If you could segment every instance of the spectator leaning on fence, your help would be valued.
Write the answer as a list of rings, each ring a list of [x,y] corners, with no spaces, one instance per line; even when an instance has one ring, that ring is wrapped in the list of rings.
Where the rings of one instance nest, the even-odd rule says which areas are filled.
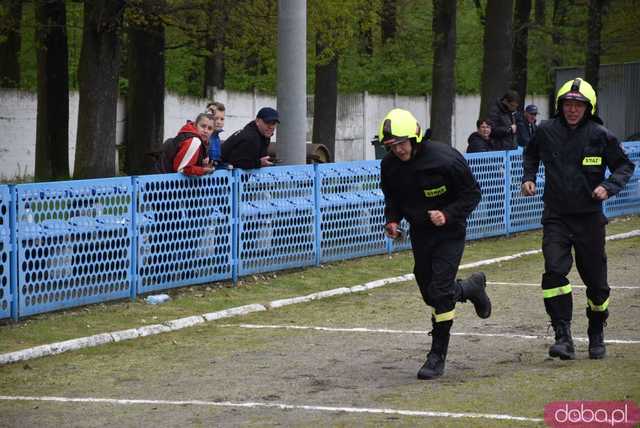
[[[175,172],[180,172],[186,175],[193,175],[200,176],[211,172],[215,169],[209,165],[208,153],[208,140],[214,129],[213,121],[213,117],[205,113],[200,113],[194,122],[189,121],[179,130],[178,135],[186,133],[192,135],[181,142],[178,150],[173,161],[173,167]]]
[[[491,304],[485,290],[486,281],[484,273],[475,273],[465,280],[455,280],[464,249],[467,219],[480,200],[480,189],[464,157],[456,150],[445,144],[423,140],[421,128],[414,116],[408,110],[394,109],[389,112],[380,125],[379,138],[389,152],[381,161],[381,185],[385,201],[386,234],[395,240],[401,236],[399,225],[404,218],[410,223],[410,236],[415,265],[414,272],[424,302],[432,308],[432,345],[426,361],[417,374],[419,379],[431,379],[443,375],[456,302],[470,300],[481,318],[490,317]]]
[[[620,192],[633,174],[634,164],[630,161],[616,138],[594,114],[596,110],[596,93],[588,82],[576,77],[562,85],[557,94],[555,117],[541,124],[534,138],[524,150],[524,171],[522,189],[524,195],[533,196],[536,191],[536,175],[541,160],[545,168],[544,207],[542,216],[543,232],[542,250],[545,262],[545,271],[542,277],[543,301],[555,332],[555,342],[549,349],[549,356],[566,360],[576,358],[570,327],[572,318],[572,287],[567,277],[573,262],[571,251],[573,246],[578,271],[586,287],[589,349],[589,358],[602,359],[606,353],[603,330],[608,313],[610,287],[607,282],[607,266],[605,248],[605,227],[607,220],[602,211],[603,201]],[[605,180],[605,170],[608,166],[612,174]]]
[[[537,119],[538,109],[536,105],[530,104],[525,107],[524,111],[518,111],[516,114],[517,136],[517,142],[519,146],[526,147],[533,137],[537,129]]]
[[[485,152],[500,149],[496,149],[496,142],[490,137],[493,124],[489,118],[483,118],[485,119],[480,119],[476,122],[477,130],[470,135],[468,139],[468,146],[466,152],[468,153]]]
[[[272,137],[279,122],[279,117],[278,113],[275,109],[268,107],[263,107],[259,111],[255,120],[250,122],[241,130],[236,132],[229,137],[222,146],[222,162],[227,163],[237,168],[250,169],[273,165],[268,155],[268,148]]]
[[[225,113],[226,109],[223,103],[214,101],[208,104],[206,109],[208,114],[212,115],[214,120],[214,129],[209,139],[209,160],[212,166],[217,167],[221,162],[221,143],[220,134],[225,130],[223,130],[225,119]]]
[[[515,113],[520,103],[520,98],[517,92],[510,90],[503,95],[501,99],[497,100],[491,109],[489,114],[489,118],[493,123],[491,137],[496,141],[496,150],[511,150],[516,148],[515,137],[517,131],[517,127],[515,121]]]

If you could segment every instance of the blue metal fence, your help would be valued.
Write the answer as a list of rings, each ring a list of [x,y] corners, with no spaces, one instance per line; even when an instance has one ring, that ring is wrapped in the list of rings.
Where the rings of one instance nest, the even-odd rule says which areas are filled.
[[[394,243],[383,236],[384,202],[379,185],[380,161],[360,161],[345,163],[265,168],[251,171],[217,171],[211,175],[196,178],[172,174],[4,186],[0,186],[0,318],[19,317],[81,305],[124,298],[176,287],[229,279],[237,280],[237,276],[311,265],[411,248],[408,238]],[[537,179],[539,195],[529,198],[521,197],[522,151],[471,154],[466,156],[483,192],[482,201],[469,219],[468,240],[538,228],[542,209],[541,191],[544,185],[542,168]],[[635,176],[621,193],[605,203],[605,214],[612,216],[640,213],[640,168],[636,168]],[[640,141],[624,144],[636,166],[640,163]]]
[[[136,289],[139,294],[197,283],[229,279],[232,275],[232,193],[233,177],[229,171],[217,171],[213,174],[197,178],[174,174],[139,176],[133,178],[136,204],[135,227],[137,234],[135,255]]]
[[[384,203],[383,196],[379,186],[380,166],[379,162],[358,161],[346,163],[324,164],[317,166],[318,175],[319,199],[318,205],[320,220],[320,254],[319,261],[323,263],[343,259],[383,253],[387,250],[387,244],[384,236],[381,232],[381,227],[384,223],[383,213]]]
[[[10,223],[10,214],[11,200],[8,186],[0,186],[0,319],[11,316],[11,308],[13,300],[12,279],[11,280],[12,269],[10,268],[12,263],[11,257],[12,239]]]
[[[235,172],[238,183],[238,274],[242,275],[311,265],[315,263],[316,255],[316,217],[314,190],[315,175],[313,165],[304,165]]]
[[[19,317],[69,307],[134,296],[131,273],[133,236],[132,229],[132,183],[130,178],[104,179],[15,185],[14,199],[16,214],[15,219],[16,286]]]

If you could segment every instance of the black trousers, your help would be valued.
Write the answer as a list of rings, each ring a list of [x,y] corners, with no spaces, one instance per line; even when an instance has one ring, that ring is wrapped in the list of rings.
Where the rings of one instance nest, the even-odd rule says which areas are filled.
[[[603,312],[607,310],[610,289],[607,282],[607,259],[605,251],[605,227],[608,222],[606,217],[600,212],[576,215],[559,215],[545,205],[542,219],[543,227],[543,238],[542,247],[545,263],[545,272],[542,278],[542,285],[545,307],[552,321],[562,320],[571,321],[573,307],[571,286],[567,276],[571,269],[573,261],[572,248],[575,252],[576,266],[579,274],[587,289],[588,306],[592,311]]]
[[[456,280],[456,276],[463,253],[465,242],[465,228],[452,229],[417,231],[412,230],[411,237],[412,248],[414,259],[414,274],[422,296],[425,303],[434,309],[434,318],[436,322],[443,322],[452,319],[456,301],[461,298],[461,288]]]

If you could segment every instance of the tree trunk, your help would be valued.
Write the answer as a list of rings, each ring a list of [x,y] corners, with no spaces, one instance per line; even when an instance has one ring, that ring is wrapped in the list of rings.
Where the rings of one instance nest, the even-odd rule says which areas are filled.
[[[37,66],[38,98],[37,111],[36,136],[35,177],[37,181],[43,181],[69,178],[69,149],[68,145],[69,133],[68,127],[69,117],[69,91],[68,54],[66,24],[66,12],[64,0],[35,1]]]
[[[381,33],[382,43],[384,44],[395,37],[397,24],[396,22],[397,8],[396,0],[383,0],[381,19]]]
[[[484,44],[483,66],[481,84],[481,100],[480,117],[484,117],[488,114],[491,104],[508,90],[511,79],[511,71],[513,4],[513,0],[488,0],[486,12],[486,24],[484,32]]]
[[[0,0],[0,6],[9,12],[4,18],[5,22],[0,27],[0,87],[18,87],[20,83],[20,74],[19,57],[21,45],[21,34],[22,0]]]
[[[326,146],[329,151],[331,159],[335,159],[335,144],[337,99],[338,93],[337,87],[338,77],[338,59],[336,55],[326,64],[317,64],[315,68],[314,109],[314,114],[312,140],[314,144],[322,144]],[[317,56],[319,56],[323,48],[317,44]]]
[[[600,58],[602,51],[601,39],[602,23],[603,19],[607,12],[608,0],[590,0],[589,5],[588,32],[586,50],[585,75],[585,80],[590,83],[596,92],[598,91],[599,79]]]
[[[229,10],[234,3],[224,0],[222,2],[218,1],[211,4],[211,8],[212,12],[209,13],[209,25],[206,46],[209,53],[205,60],[204,87],[204,96],[208,98],[208,88],[224,89],[225,69],[225,56],[224,52],[225,42],[225,35],[229,20]]]
[[[535,0],[535,24],[540,28],[544,28],[546,21],[546,0]]]
[[[549,66],[550,73],[555,73],[555,69],[561,64],[560,58],[557,53],[562,51],[565,41],[562,30],[567,23],[568,9],[567,0],[554,0],[553,10],[551,38],[552,44],[552,52],[557,54],[552,55],[550,67]],[[556,111],[555,75],[551,74],[550,78],[553,83],[549,95],[549,110],[550,114],[554,114]]]
[[[455,95],[455,67],[456,45],[456,2],[447,0],[433,0],[433,66],[433,74],[431,114],[430,121],[432,132],[432,139],[452,145],[452,118]]]
[[[528,33],[530,22],[530,16],[532,3],[531,0],[516,0],[514,23],[514,39],[512,56],[513,62],[513,69],[512,88],[518,92],[523,103],[520,107],[522,109],[527,92],[527,87],[528,39]]]
[[[90,178],[114,176],[116,172],[115,160],[116,120],[118,93],[118,83],[120,63],[120,45],[119,34],[125,4],[125,0],[85,0],[83,36],[79,67],[79,109],[76,154],[74,169],[74,178]]]
[[[150,158],[146,155],[152,147],[161,144],[163,140],[164,126],[165,64],[165,27],[159,17],[165,6],[164,0],[143,0],[139,12],[147,18],[138,25],[139,20],[130,20],[128,29],[129,41],[128,47],[127,74],[129,83],[127,97],[127,130],[125,171],[130,175],[141,174],[152,172],[152,166],[149,162]]]

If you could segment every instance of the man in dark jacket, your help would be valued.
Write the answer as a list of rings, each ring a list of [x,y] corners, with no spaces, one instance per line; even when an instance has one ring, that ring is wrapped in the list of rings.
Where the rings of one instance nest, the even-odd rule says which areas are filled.
[[[226,163],[238,168],[251,169],[273,165],[267,153],[271,137],[274,133],[279,121],[279,117],[278,113],[274,108],[267,107],[260,109],[255,120],[249,123],[241,130],[236,132],[227,139],[222,145],[222,162]]]
[[[524,111],[519,111],[516,113],[517,141],[518,146],[523,147],[527,146],[535,134],[537,129],[537,119],[538,109],[536,105],[530,104],[525,107]]]
[[[635,167],[623,150],[619,142],[594,114],[596,110],[596,94],[590,84],[579,77],[565,83],[558,91],[556,103],[557,109],[556,116],[540,125],[534,138],[525,149],[522,191],[525,196],[534,196],[536,189],[536,175],[541,160],[545,167],[544,210],[542,215],[543,233],[542,249],[545,261],[545,272],[542,277],[542,284],[544,304],[555,332],[555,343],[549,348],[549,356],[564,359],[575,359],[575,353],[570,327],[572,316],[572,287],[567,277],[573,262],[571,248],[575,249],[576,267],[586,286],[589,348],[589,358],[594,359],[604,358],[606,351],[604,342],[603,327],[608,316],[609,292],[605,247],[605,227],[607,220],[602,211],[603,201],[617,194],[626,184],[632,175]],[[607,166],[612,175],[605,179],[605,170]]]
[[[386,234],[396,240],[401,234],[399,224],[405,218],[411,226],[410,235],[415,265],[413,270],[424,302],[433,308],[431,319],[433,328],[431,349],[417,375],[419,379],[432,379],[443,375],[456,302],[470,300],[481,318],[490,317],[491,303],[485,291],[486,281],[484,273],[475,273],[465,280],[455,280],[464,249],[467,218],[480,201],[480,189],[464,157],[456,150],[445,144],[424,141],[420,126],[411,112],[400,109],[392,109],[380,125],[379,138],[389,152],[381,162],[381,186],[385,199]]]
[[[498,100],[490,111],[489,115],[489,119],[493,122],[493,126],[491,136],[496,142],[496,150],[511,150],[516,148],[515,137],[517,131],[517,127],[515,121],[515,113],[520,103],[520,99],[517,92],[511,90],[504,94],[502,98]]]

